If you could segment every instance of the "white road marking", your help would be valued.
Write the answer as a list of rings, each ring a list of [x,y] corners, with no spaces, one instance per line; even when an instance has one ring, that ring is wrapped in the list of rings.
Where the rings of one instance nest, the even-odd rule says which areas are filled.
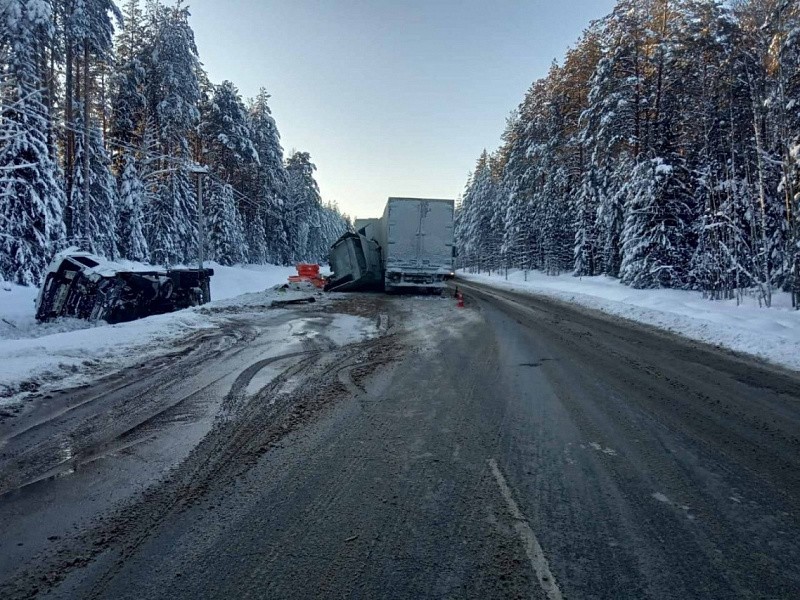
[[[503,475],[498,466],[496,460],[492,458],[487,461],[497,482],[510,514],[515,521],[515,528],[524,546],[525,550],[540,586],[549,600],[562,600],[563,596],[550,569],[546,558],[539,542],[525,517],[521,512]]]

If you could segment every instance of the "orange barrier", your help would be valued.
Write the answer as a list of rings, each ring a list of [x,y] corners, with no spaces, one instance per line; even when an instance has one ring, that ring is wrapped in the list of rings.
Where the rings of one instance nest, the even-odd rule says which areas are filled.
[[[320,270],[320,266],[317,264],[298,263],[296,266],[297,271],[300,276],[312,278],[319,276]]]
[[[318,288],[323,288],[325,284],[325,280],[320,275],[320,268],[319,264],[298,263],[296,267],[298,275],[289,276],[288,281],[292,283],[308,282]]]

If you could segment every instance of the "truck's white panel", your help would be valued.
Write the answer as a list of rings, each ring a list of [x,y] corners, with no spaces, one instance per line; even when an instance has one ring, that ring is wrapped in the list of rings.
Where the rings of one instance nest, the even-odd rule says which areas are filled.
[[[417,286],[428,287],[437,287],[444,285],[443,276],[452,271],[453,221],[454,202],[450,200],[401,198],[390,198],[380,224],[378,240],[382,250],[387,287]]]
[[[397,266],[420,267],[421,248],[420,217],[420,202],[390,201],[386,215],[387,222],[387,247],[386,252],[387,266]]]

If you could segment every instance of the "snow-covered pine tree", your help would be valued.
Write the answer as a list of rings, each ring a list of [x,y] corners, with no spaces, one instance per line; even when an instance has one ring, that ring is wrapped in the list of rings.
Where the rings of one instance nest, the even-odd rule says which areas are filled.
[[[569,204],[568,211],[572,216],[570,227],[575,236],[572,245],[572,270],[574,275],[595,275],[603,272],[602,256],[598,248],[598,207],[600,202],[602,177],[597,166],[592,161],[592,145],[586,142],[580,118],[589,106],[589,82],[602,55],[602,29],[594,22],[583,34],[575,45],[567,51],[563,66],[552,70],[548,77],[552,82],[553,91],[550,101],[552,118],[556,123],[555,145],[560,156],[559,161],[564,166],[565,186],[565,196]]]
[[[537,112],[536,134],[531,137],[527,152],[532,161],[534,190],[531,198],[534,208],[541,247],[541,268],[553,275],[574,269],[573,249],[575,237],[573,227],[575,219],[572,213],[574,205],[571,201],[574,192],[570,180],[570,173],[574,168],[566,127],[567,123],[562,102],[557,93],[557,86],[563,70],[554,65],[544,82],[543,104]]]
[[[600,206],[601,190],[597,169],[591,164],[582,177],[582,184],[575,200],[574,214],[575,218],[574,227],[575,232],[574,255],[574,276],[595,275],[600,271],[601,259],[602,255],[598,250],[598,235],[597,231],[598,217],[598,210]]]
[[[502,178],[502,185],[508,197],[504,220],[505,246],[512,250],[517,267],[528,270],[534,267],[533,257],[538,241],[531,200],[533,189],[532,178],[534,174],[533,165],[528,153],[532,116],[538,103],[537,90],[534,86],[527,92],[514,117],[508,121],[504,138],[508,146],[508,158]]]
[[[469,194],[473,179],[473,173],[470,173],[467,180],[464,191],[457,200],[455,210],[454,237],[459,259],[459,266],[472,268],[474,265],[473,241],[468,234],[470,213],[471,209],[471,198]]]
[[[49,117],[41,98],[41,75],[37,61],[38,43],[52,35],[52,4],[45,0],[33,3],[20,0],[7,0],[0,11],[0,62],[5,66],[3,79],[0,83],[0,215],[2,222],[0,238],[0,277],[22,285],[37,285],[54,249],[63,243],[64,233],[62,212],[65,201],[58,165],[50,156],[47,145],[47,132],[50,128]]]
[[[258,262],[271,262],[285,265],[291,261],[291,253],[287,233],[289,226],[287,206],[287,176],[279,133],[268,103],[269,95],[263,87],[255,98],[250,102],[248,112],[251,139],[259,157],[259,161],[247,178],[245,193],[252,198],[258,199],[262,204],[259,208],[259,213],[248,228],[248,241],[250,246],[251,260]]]
[[[168,173],[165,180],[160,179],[154,188],[149,206],[149,217],[145,234],[152,264],[169,266],[193,259],[197,255],[186,241],[195,242],[185,233],[194,229],[193,223],[180,222],[181,219],[186,219],[185,199],[195,199],[188,172],[183,168],[174,168]],[[194,214],[188,218],[194,218]]]
[[[331,246],[341,235],[350,229],[348,225],[346,217],[343,216],[335,202],[320,207],[320,222],[319,237],[313,255],[314,262],[323,263],[327,263]]]
[[[149,226],[153,230],[146,232],[152,260],[158,264],[163,262],[171,264],[194,259],[197,253],[197,218],[196,195],[187,167],[191,159],[189,141],[199,121],[200,91],[198,77],[200,67],[193,32],[188,22],[189,15],[188,8],[179,3],[173,7],[166,7],[157,2],[147,4],[147,25],[150,29],[152,38],[148,50],[146,68],[147,73],[145,95],[148,101],[148,112],[154,125],[159,151],[164,157],[153,171],[164,173],[154,185],[158,192]]]
[[[506,237],[505,220],[509,198],[508,192],[504,187],[503,171],[507,162],[507,156],[502,146],[498,151],[491,155],[489,163],[491,178],[491,214],[489,222],[489,229],[490,247],[494,249],[494,269],[500,270],[510,267],[510,258],[504,243]]]
[[[611,277],[619,277],[622,260],[622,233],[624,226],[624,205],[625,189],[619,185],[623,180],[623,173],[627,172],[629,176],[633,168],[629,157],[626,153],[620,158],[611,174],[607,174],[603,171],[596,169],[603,175],[598,175],[594,182],[598,185],[597,231],[599,248],[602,257],[603,273]],[[606,164],[598,161],[594,164]],[[609,185],[609,180],[616,182]]]
[[[500,252],[503,236],[501,221],[503,214],[497,215],[501,210],[498,205],[499,191],[491,167],[489,153],[484,149],[478,160],[473,174],[464,193],[459,234],[459,242],[464,257],[471,265],[481,269],[493,270],[500,267]]]
[[[90,133],[88,150],[83,145],[83,136],[77,136],[75,154],[76,162],[74,172],[71,205],[73,209],[72,216],[73,242],[85,249],[110,259],[116,258],[118,253],[116,237],[117,225],[117,187],[116,182],[110,170],[110,160],[103,145],[99,129],[93,126],[88,129]],[[79,109],[76,113],[76,124],[79,130],[83,130],[83,111]],[[88,151],[89,181],[85,181],[84,154]],[[89,207],[84,206],[88,198]]]
[[[231,265],[245,261],[245,244],[241,222],[236,206],[233,189],[229,184],[219,180],[214,180],[209,187],[207,199],[207,211],[206,224],[207,236],[206,240],[208,257],[224,265]]]
[[[789,203],[791,217],[790,221],[791,231],[789,247],[786,255],[787,269],[791,274],[786,286],[793,294],[793,305],[800,310],[800,76],[796,75],[800,72],[800,5],[796,2],[788,2],[784,4],[786,14],[782,15],[784,22],[785,34],[781,48],[781,70],[783,75],[793,74],[782,89],[783,109],[786,113],[784,145],[788,150],[787,162],[781,184],[782,191]]]
[[[208,106],[207,114],[203,115],[200,129],[204,144],[204,155],[220,176],[228,182],[242,178],[242,172],[251,164],[259,165],[259,157],[251,140],[246,110],[236,87],[229,81],[224,81],[219,85],[214,87],[213,96]]]
[[[573,269],[572,249],[575,237],[567,192],[567,177],[565,171],[556,164],[551,168],[541,187],[534,195],[534,203],[538,204],[538,222],[542,247],[542,267],[547,274],[556,275]]]
[[[502,135],[503,143],[500,149],[504,164],[498,175],[498,184],[502,190],[504,201],[503,205],[499,212],[503,230],[502,249],[509,266],[514,267],[521,267],[521,240],[519,224],[516,219],[519,204],[516,193],[517,189],[514,178],[508,175],[512,170],[512,163],[517,160],[517,155],[521,130],[521,120],[518,113],[515,109],[506,120],[506,127]]]
[[[321,204],[321,199],[317,182],[314,177],[315,166],[311,161],[309,153],[296,151],[286,160],[287,184],[287,193],[291,218],[289,225],[289,239],[292,251],[292,260],[299,261],[310,259],[309,237],[312,225],[318,226],[318,211]]]
[[[119,207],[117,223],[117,236],[119,252],[122,257],[137,261],[146,261],[149,257],[147,242],[144,236],[144,224],[145,188],[138,171],[136,160],[132,152],[128,151],[124,156],[123,169],[119,181]]]
[[[233,219],[227,226],[216,224],[216,238],[209,241],[212,251],[219,255],[218,261],[228,264],[244,261],[247,253],[247,247],[240,215],[245,215],[248,223],[257,222],[256,227],[248,227],[248,231],[259,230],[258,222],[262,220],[263,215],[259,215],[257,201],[242,195],[246,200],[234,204],[232,213],[227,202],[234,199],[232,185],[243,185],[246,181],[246,176],[259,166],[259,157],[250,138],[250,130],[245,107],[235,86],[228,80],[221,84],[213,87],[212,95],[208,102],[202,104],[200,134],[203,150],[203,162],[209,165],[227,186],[218,184],[213,187],[216,197],[211,199],[217,204],[211,208],[219,219],[223,214]],[[266,241],[255,235],[254,243],[263,245]],[[239,244],[238,248],[232,248],[231,244]]]
[[[145,95],[145,86],[148,38],[148,34],[139,0],[127,0],[123,8],[123,19],[124,27],[116,39],[114,71],[110,81],[111,97],[111,112],[110,131],[115,142],[129,146],[141,144],[146,122],[147,99]],[[127,157],[122,148],[112,148],[115,165],[121,170]]]
[[[655,158],[641,162],[630,177],[635,184],[631,186],[625,207],[625,222],[622,238],[623,257],[620,274],[623,282],[637,288],[654,288],[685,287],[688,280],[689,263],[693,246],[691,226],[693,219],[691,195],[686,186],[688,175],[680,157],[674,156],[671,163]]]
[[[68,216],[71,224],[76,224],[81,216],[83,220],[81,227],[83,235],[93,227],[88,223],[92,218],[86,209],[81,215],[77,215],[78,207],[74,204],[79,198],[84,209],[92,204],[88,197],[91,192],[87,187],[76,190],[74,176],[77,170],[82,169],[81,182],[97,178],[89,174],[92,153],[83,151],[82,163],[77,160],[77,139],[80,138],[83,149],[94,143],[91,139],[95,134],[90,130],[95,126],[93,115],[104,117],[105,107],[101,101],[104,91],[98,84],[98,74],[105,71],[112,58],[114,20],[121,22],[121,14],[112,0],[76,0],[65,4],[65,43],[68,49],[66,118],[67,140],[66,166],[67,172]],[[85,245],[103,247],[107,245],[105,240],[96,241],[84,240]],[[80,232],[70,231],[71,236],[77,239]],[[80,77],[73,78],[73,71]]]
[[[585,171],[581,194],[596,206],[597,217],[595,233],[604,273],[614,277],[618,276],[621,263],[621,237],[623,226],[624,187],[630,183],[631,174],[646,139],[647,120],[644,115],[649,102],[649,88],[644,79],[644,72],[653,70],[645,67],[647,53],[642,50],[643,45],[652,43],[649,38],[652,34],[646,23],[646,5],[636,0],[620,0],[611,14],[596,24],[596,35],[601,40],[603,49],[587,82],[588,93],[586,109],[581,116],[580,142],[590,158],[591,167]],[[591,225],[579,225],[576,234],[582,240],[585,236],[591,236]],[[582,266],[575,274],[584,274],[586,269]],[[585,206],[582,200],[576,205],[582,210]]]

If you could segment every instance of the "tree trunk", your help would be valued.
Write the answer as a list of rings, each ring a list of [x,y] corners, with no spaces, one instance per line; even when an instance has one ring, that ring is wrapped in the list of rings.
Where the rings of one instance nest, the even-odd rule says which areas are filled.
[[[38,64],[40,87],[43,91],[43,103],[45,107],[47,115],[46,132],[46,141],[49,157],[53,158],[55,154],[53,130],[53,119],[52,110],[53,106],[52,93],[52,87],[50,83],[50,73],[48,56],[51,56],[51,43],[48,41],[47,36],[40,32],[38,39],[38,53],[39,64]]]
[[[750,84],[753,118],[754,139],[756,144],[756,158],[758,185],[758,192],[760,221],[759,226],[760,231],[761,251],[762,291],[765,306],[770,307],[772,298],[769,238],[767,229],[766,184],[764,172],[765,167],[763,161],[764,148],[760,115],[760,110],[763,104],[752,76],[748,71],[748,79]]]
[[[103,141],[107,152],[109,149],[106,144],[106,140],[108,139],[108,128],[106,90],[106,65],[103,65],[101,69],[100,94],[102,122],[102,127]]]
[[[74,151],[75,142],[74,127],[74,113],[73,104],[74,92],[73,69],[73,53],[72,42],[67,33],[65,39],[66,50],[65,55],[66,66],[65,81],[65,112],[64,116],[65,126],[65,163],[64,167],[66,199],[66,204],[64,215],[67,239],[72,239],[74,234],[72,225],[73,217],[72,195],[73,185]]]
[[[90,198],[90,138],[90,76],[89,61],[90,57],[88,40],[84,40],[83,57],[83,116],[84,120],[83,127],[83,181],[84,187],[83,191],[84,233],[87,238],[86,243],[86,247],[91,250],[91,240],[89,240],[90,224],[90,220],[91,214],[89,202]]]

